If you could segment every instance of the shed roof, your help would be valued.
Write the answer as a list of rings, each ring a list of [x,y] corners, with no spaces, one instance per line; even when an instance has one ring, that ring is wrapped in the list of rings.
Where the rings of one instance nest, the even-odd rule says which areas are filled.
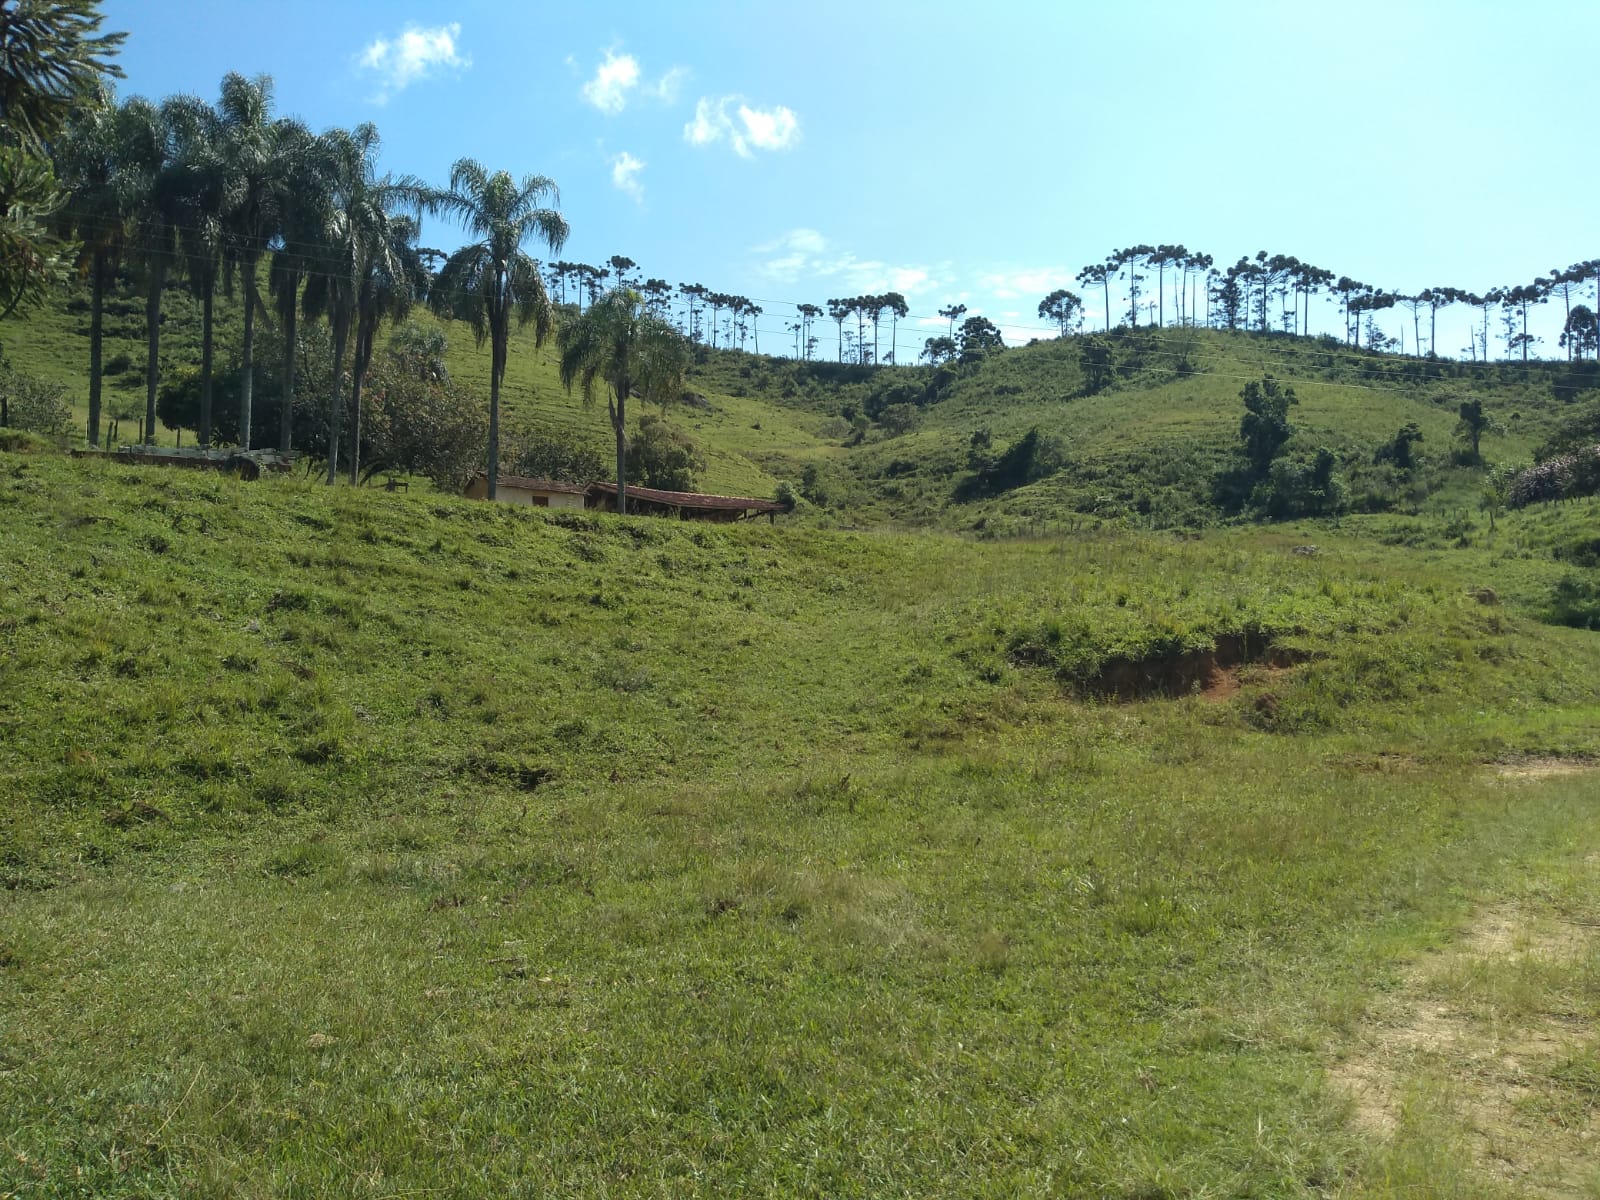
[[[628,498],[679,508],[694,508],[712,510],[753,510],[759,512],[784,512],[784,506],[773,501],[754,498],[672,491],[629,485],[627,492]],[[616,483],[597,481],[589,485],[589,492],[616,495]]]
[[[525,490],[582,495],[587,493],[587,485],[548,479],[501,474],[497,478],[497,487],[513,487]],[[474,479],[484,477],[479,473]]]

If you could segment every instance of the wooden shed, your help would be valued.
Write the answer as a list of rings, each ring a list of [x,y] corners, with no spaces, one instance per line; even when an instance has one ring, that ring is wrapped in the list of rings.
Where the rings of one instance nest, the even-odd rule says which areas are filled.
[[[587,490],[584,485],[552,480],[501,474],[497,479],[497,500],[513,504],[562,509],[581,509],[587,507]],[[473,477],[463,492],[467,498],[483,499],[487,497],[487,477],[481,474]]]
[[[629,485],[626,490],[627,510],[630,514],[662,516],[681,519],[729,522],[765,514],[770,517],[785,510],[784,506],[773,501],[754,498],[670,491]],[[617,507],[617,487],[615,483],[595,481],[587,489],[589,508],[615,512]]]

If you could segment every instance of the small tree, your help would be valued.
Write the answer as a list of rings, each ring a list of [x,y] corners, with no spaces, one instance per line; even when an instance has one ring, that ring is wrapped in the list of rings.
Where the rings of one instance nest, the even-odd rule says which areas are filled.
[[[642,416],[627,467],[630,481],[648,487],[683,492],[695,491],[697,474],[705,470],[706,463],[698,447],[690,437],[657,414],[647,413]]]
[[[513,471],[519,475],[586,485],[604,474],[604,463],[600,454],[588,445],[574,441],[570,436],[558,430],[539,428],[514,435]]]
[[[1559,344],[1576,358],[1581,359],[1586,355],[1595,356],[1600,345],[1600,324],[1597,320],[1595,312],[1585,305],[1580,304],[1572,308],[1566,320]]]
[[[1067,337],[1081,321],[1082,305],[1081,299],[1075,294],[1065,289],[1056,289],[1043,299],[1038,306],[1038,315],[1055,323],[1058,327],[1060,336]]]
[[[403,471],[428,476],[441,490],[458,492],[475,472],[482,471],[488,442],[488,410],[483,398],[468,388],[418,372],[415,363],[390,352],[371,371],[366,384],[367,417],[361,434],[364,457],[363,480],[381,471]]]
[[[1266,476],[1273,460],[1294,432],[1288,420],[1288,409],[1298,402],[1292,387],[1281,384],[1269,373],[1261,380],[1247,382],[1240,395],[1246,410],[1240,425],[1240,436],[1246,458],[1253,476],[1259,479]]]
[[[970,316],[962,324],[959,336],[959,359],[963,364],[978,361],[992,352],[996,352],[1006,349],[999,328],[983,316]]]
[[[53,437],[66,436],[71,424],[72,412],[61,386],[9,368],[0,368],[0,426],[35,432]]]
[[[1495,532],[1498,516],[1506,509],[1509,499],[1511,485],[1516,473],[1509,468],[1501,467],[1488,471],[1485,477],[1480,498],[1480,508],[1488,514],[1490,532]]]
[[[996,495],[1045,478],[1059,470],[1063,461],[1062,447],[1056,440],[1045,435],[1036,426],[999,454],[993,454],[987,429],[976,431],[969,443],[969,465],[974,473],[958,485],[955,498],[961,501]]]
[[[1114,378],[1114,352],[1111,342],[1104,335],[1096,334],[1084,339],[1079,349],[1079,364],[1084,376],[1084,393],[1093,396],[1108,387]]]
[[[1388,463],[1402,470],[1411,470],[1415,465],[1415,456],[1412,449],[1413,445],[1424,440],[1420,427],[1414,422],[1410,422],[1399,430],[1392,441],[1381,446],[1375,454],[1374,462],[1379,464]]]
[[[1492,417],[1484,411],[1481,398],[1476,397],[1470,400],[1461,402],[1458,407],[1458,417],[1457,434],[1469,443],[1470,462],[1475,464],[1481,462],[1480,446],[1482,434],[1494,431],[1495,423]]]

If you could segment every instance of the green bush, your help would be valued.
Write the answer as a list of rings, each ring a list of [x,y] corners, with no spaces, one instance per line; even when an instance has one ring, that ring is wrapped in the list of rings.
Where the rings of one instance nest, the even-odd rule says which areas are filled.
[[[639,432],[632,441],[627,462],[628,481],[642,486],[684,492],[695,491],[697,474],[705,469],[705,461],[696,443],[686,434],[672,426],[662,416],[647,413],[641,419]]]
[[[990,455],[987,442],[975,435],[968,455],[973,473],[958,485],[955,499],[961,501],[996,495],[1045,478],[1061,468],[1064,453],[1058,441],[1043,434],[1035,425],[1020,439],[998,455]]]
[[[1600,631],[1600,579],[1592,575],[1570,573],[1565,575],[1553,586],[1547,615],[1550,622],[1572,627]]]
[[[70,428],[72,419],[71,409],[65,397],[65,389],[58,384],[44,381],[20,371],[6,368],[0,371],[0,426],[37,433],[50,437],[64,437]]]

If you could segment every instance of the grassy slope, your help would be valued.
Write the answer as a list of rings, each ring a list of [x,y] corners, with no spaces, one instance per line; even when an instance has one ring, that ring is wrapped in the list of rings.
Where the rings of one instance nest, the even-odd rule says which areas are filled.
[[[1369,995],[1479,903],[1539,877],[1575,918],[1600,918],[1575,864],[1600,838],[1584,779],[1509,792],[1479,767],[1495,756],[1600,752],[1600,648],[1593,635],[1537,625],[1524,608],[1558,568],[1541,548],[1592,525],[1596,504],[1509,517],[1492,543],[1410,549],[1325,530],[1231,531],[1195,541],[1122,533],[1000,545],[760,526],[726,529],[540,513],[459,502],[0,455],[0,777],[0,964],[0,1186],[26,1194],[885,1194],[1455,1194],[1488,1189],[1431,1126],[1381,1149],[1354,1132],[1322,1069],[1351,1039]],[[1236,697],[1103,704],[1064,689],[1035,648],[1063,667],[1190,644],[1247,625],[1274,629],[1312,660],[1287,672],[1248,671]],[[1583,1072],[1537,1080],[1581,1104]],[[1592,990],[1562,997],[1579,1019],[1600,1017]],[[1501,587],[1512,608],[1477,604],[1466,586]]]
[[[931,525],[999,531],[1097,518],[1174,525],[1212,522],[1209,484],[1237,447],[1240,387],[1268,370],[1293,383],[1300,401],[1290,414],[1298,433],[1288,449],[1306,454],[1324,445],[1340,456],[1340,473],[1361,492],[1372,475],[1372,453],[1408,421],[1423,429],[1423,467],[1408,479],[1388,480],[1402,507],[1436,511],[1477,508],[1482,472],[1449,465],[1459,400],[1479,395],[1502,427],[1484,440],[1490,463],[1525,464],[1558,422],[1594,393],[1559,389],[1569,377],[1560,365],[1428,365],[1315,340],[1168,329],[1118,335],[1119,382],[1098,396],[1084,396],[1075,343],[1049,341],[1007,351],[960,378],[900,437],[873,426],[864,445],[846,446],[848,428],[837,414],[890,375],[832,364],[805,365],[729,352],[706,355],[689,382],[704,401],[672,414],[701,443],[708,463],[700,484],[708,490],[768,496],[780,480],[797,481],[807,464],[818,466],[830,496],[826,508],[811,514],[826,523]],[[515,336],[504,395],[509,421],[575,432],[610,459],[610,434],[603,401],[588,408],[558,385],[553,346],[537,347],[527,330]],[[972,431],[987,427],[1002,447],[1035,425],[1063,442],[1068,464],[1057,476],[997,498],[965,504],[951,503]],[[7,322],[0,334],[13,363],[68,384],[83,416],[87,314],[59,307]],[[108,383],[108,401],[142,405],[142,305],[131,293],[108,323],[107,361],[126,352],[134,366]],[[194,302],[176,289],[169,296],[164,357],[172,368],[198,359]],[[461,326],[446,326],[454,376],[486,391],[489,357]],[[219,306],[219,361],[228,361],[238,342],[237,304]]]
[[[822,422],[754,401],[723,397],[706,407],[686,408],[677,417],[694,433],[706,452],[707,468],[701,482],[709,490],[769,497],[778,482],[751,458],[800,443],[809,451],[815,444],[806,431]],[[87,289],[73,289],[58,305],[10,319],[0,326],[0,342],[13,366],[65,386],[74,408],[79,443],[87,417],[88,314],[82,309]],[[537,348],[530,330],[515,334],[503,397],[511,423],[538,424],[577,434],[609,459],[612,442],[603,396],[591,407],[559,386],[553,344]],[[114,411],[143,412],[145,347],[142,297],[126,289],[112,303],[106,323],[104,357],[107,363],[125,353],[133,366],[106,379],[104,397],[108,417]],[[164,303],[163,364],[168,371],[196,366],[200,359],[198,306],[181,289],[171,289]],[[464,325],[444,324],[451,345],[447,361],[454,377],[488,392],[488,347],[478,348]],[[217,302],[216,332],[218,367],[237,361],[241,312],[236,298],[221,297]],[[123,420],[121,438],[132,441],[137,429],[137,414]],[[420,310],[411,319],[427,325],[434,319]],[[160,428],[157,440],[171,444],[173,432]]]

